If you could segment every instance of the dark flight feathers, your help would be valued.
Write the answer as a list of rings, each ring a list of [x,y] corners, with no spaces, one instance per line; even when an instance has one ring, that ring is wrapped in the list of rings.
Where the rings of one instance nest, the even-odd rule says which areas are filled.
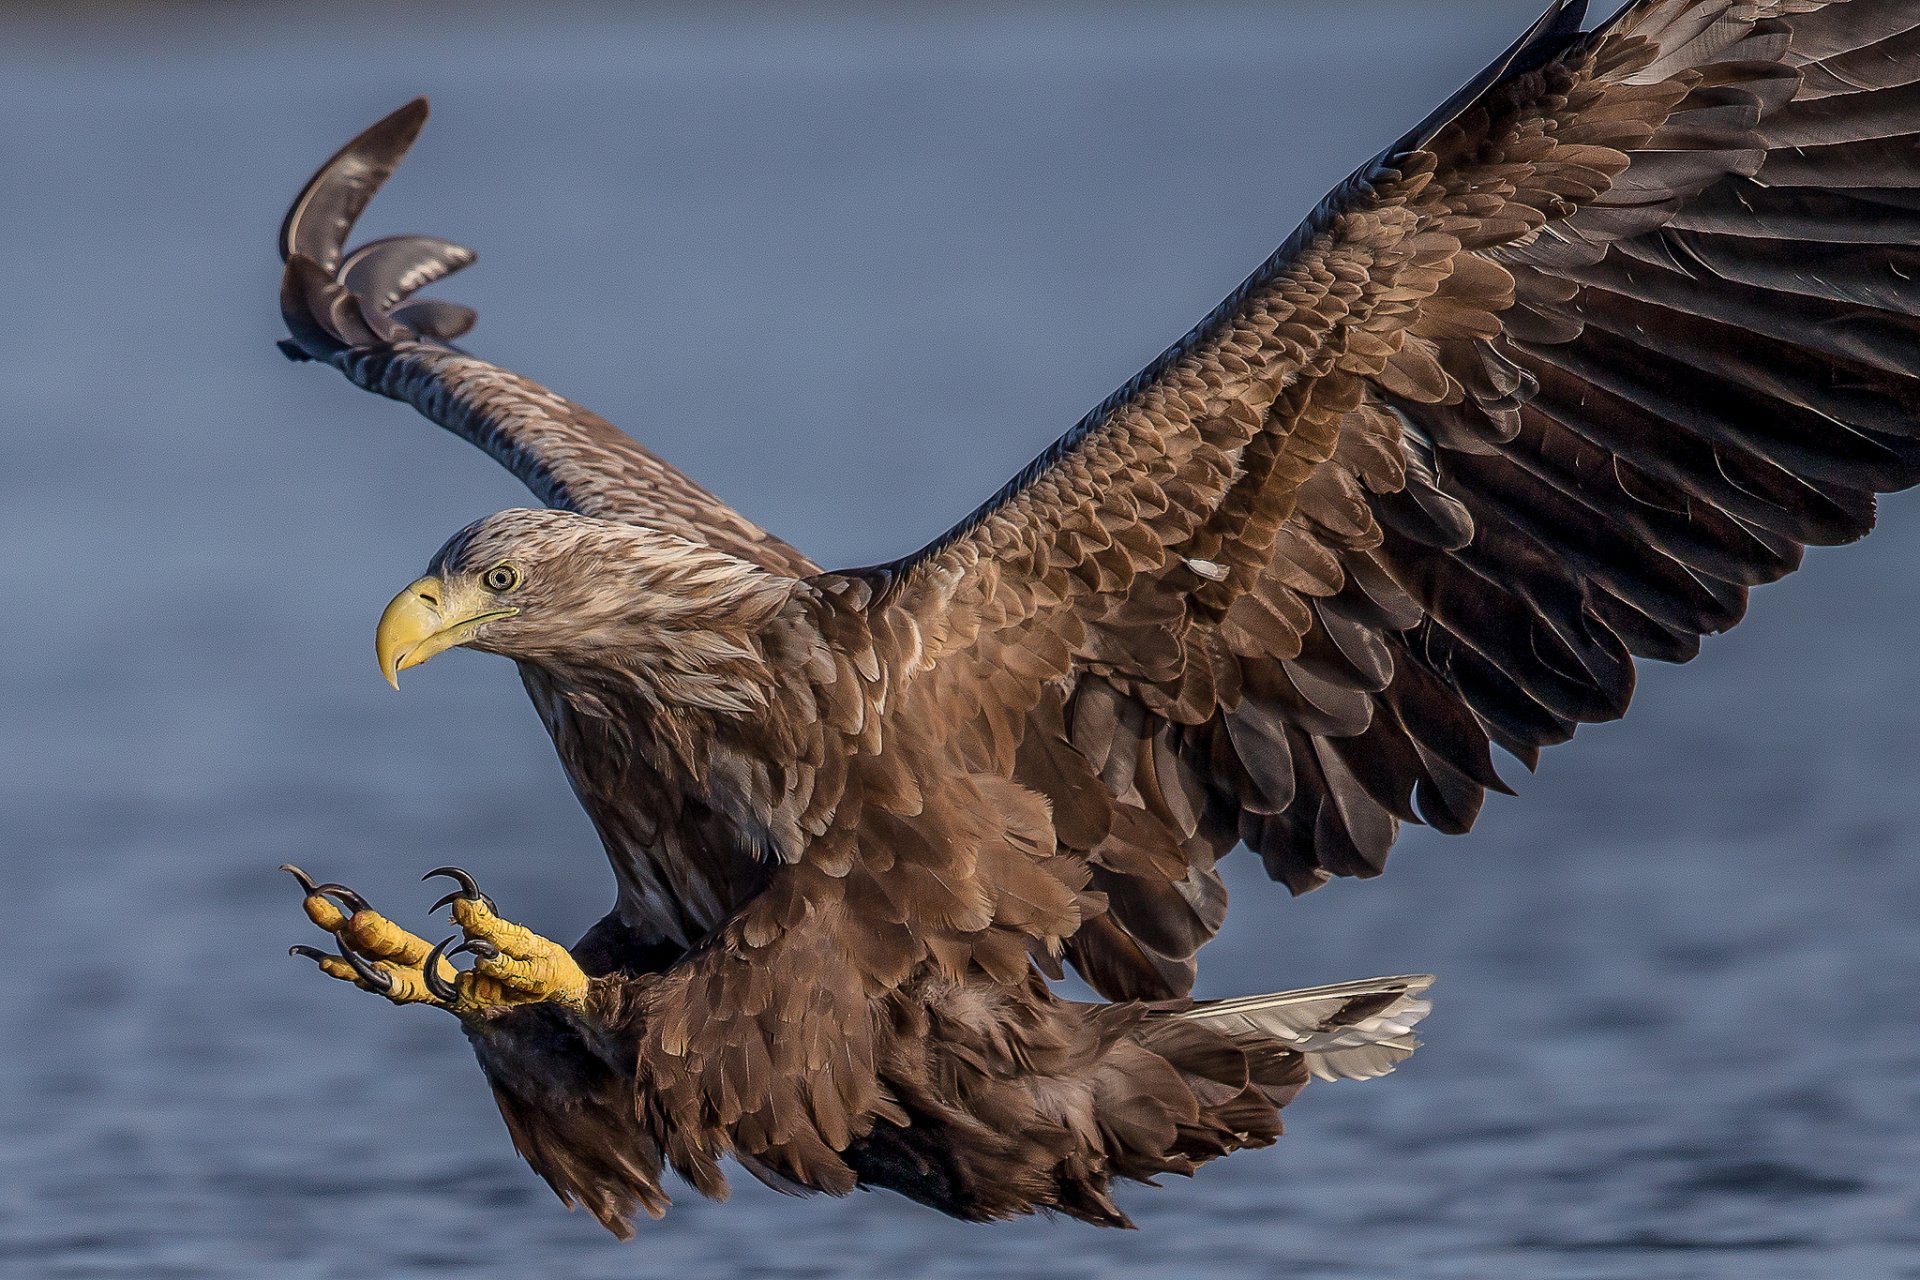
[[[600,517],[644,524],[717,547],[776,572],[803,573],[814,569],[797,551],[760,530],[681,472],[596,415],[519,376],[449,346],[473,327],[477,313],[454,302],[414,298],[414,293],[473,263],[474,251],[434,237],[411,235],[383,238],[348,253],[345,242],[370,199],[395,170],[428,118],[427,101],[418,98],[362,132],[319,169],[291,206],[278,238],[284,273],[280,308],[292,336],[280,345],[289,358],[330,362],[366,389],[413,404],[423,415],[488,452],[549,505]]]

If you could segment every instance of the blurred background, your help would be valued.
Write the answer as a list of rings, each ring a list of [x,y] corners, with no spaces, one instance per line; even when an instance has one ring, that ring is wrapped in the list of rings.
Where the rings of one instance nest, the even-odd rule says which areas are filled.
[[[742,1178],[731,1206],[692,1197],[626,1247],[559,1206],[514,1155],[457,1026],[432,1010],[393,1010],[285,957],[288,943],[314,941],[280,861],[353,883],[400,920],[428,927],[423,868],[458,860],[541,932],[573,938],[611,901],[611,876],[507,663],[461,652],[413,675],[398,699],[377,678],[370,639],[378,610],[455,527],[526,497],[486,457],[328,371],[279,358],[273,235],[287,200],[337,144],[414,93],[432,94],[436,119],[362,231],[428,231],[478,247],[481,264],[441,290],[480,308],[472,348],[600,410],[826,564],[864,563],[912,548],[959,516],[1222,297],[1329,187],[1466,79],[1535,17],[1540,0],[1332,3],[512,6],[28,5],[0,9],[0,432],[0,1274],[37,1277],[1008,1277],[1920,1277],[1920,831],[1913,638],[1920,501],[1887,501],[1882,533],[1756,595],[1752,621],[1687,670],[1649,669],[1630,722],[1586,731],[1460,841],[1411,830],[1378,884],[1341,883],[1297,903],[1238,865],[1235,915],[1203,966],[1210,995],[1421,969],[1443,975],[1426,1050],[1390,1082],[1308,1090],[1282,1143],[1122,1200],[1145,1230],[1128,1236],[1055,1222],[967,1228],[890,1196],[789,1202]]]

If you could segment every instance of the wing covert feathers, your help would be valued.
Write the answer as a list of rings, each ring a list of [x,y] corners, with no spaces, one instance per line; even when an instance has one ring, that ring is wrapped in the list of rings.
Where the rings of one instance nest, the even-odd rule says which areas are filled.
[[[1281,250],[1197,328],[1048,450],[971,518],[911,557],[854,575],[870,586],[877,634],[912,638],[893,655],[913,677],[895,703],[941,722],[976,767],[1010,771],[1071,816],[1061,840],[1088,860],[1112,910],[1071,945],[1075,962],[1108,996],[1152,998],[1186,990],[1194,950],[1219,924],[1217,858],[1244,840],[1293,891],[1380,871],[1402,821],[1463,833],[1500,780],[1492,745],[1533,768],[1541,748],[1626,710],[1639,657],[1682,662],[1744,615],[1749,590],[1795,569],[1805,545],[1848,542],[1871,528],[1874,494],[1920,481],[1920,6],[1912,0],[1642,0],[1586,34],[1579,5],[1558,5],[1466,91],[1329,196]]]
[[[279,238],[284,272],[280,306],[291,337],[280,344],[289,358],[330,363],[363,388],[411,404],[432,421],[488,452],[548,505],[617,521],[643,524],[715,547],[774,572],[797,575],[814,569],[802,554],[753,525],[699,485],[596,415],[538,385],[450,346],[478,319],[472,309],[446,300],[415,298],[416,292],[473,263],[474,251],[431,236],[407,235],[379,239],[349,251],[346,243],[360,214],[403,159],[428,117],[423,97],[406,104],[350,141],[316,173],[289,210]]]

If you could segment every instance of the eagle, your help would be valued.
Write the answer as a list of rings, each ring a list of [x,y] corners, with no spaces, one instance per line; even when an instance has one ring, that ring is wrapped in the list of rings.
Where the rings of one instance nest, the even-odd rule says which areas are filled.
[[[295,948],[335,979],[458,1017],[518,1150],[558,1193],[622,1236],[666,1207],[665,1170],[717,1198],[726,1158],[785,1192],[886,1188],[969,1221],[1047,1212],[1126,1227],[1114,1190],[1275,1140],[1283,1107],[1311,1080],[1378,1077],[1412,1052],[1430,978],[1416,975],[1217,1002],[1193,999],[1196,959],[1227,911],[1219,862],[1242,845],[1291,893],[1381,872],[1403,822],[1464,834],[1501,780],[1493,748],[1532,769],[1542,748],[1626,711],[1639,658],[1683,663],[1814,546],[1868,533],[1879,493],[1920,483],[1920,0],[1639,0],[1590,30],[1580,0],[1561,0],[1457,95],[1344,181],[1226,300],[954,528],[885,565],[826,571],[591,412],[458,346],[475,313],[417,292],[474,261],[469,249],[417,234],[346,248],[354,223],[417,137],[428,107],[416,99],[347,143],[301,191],[282,228],[284,351],[415,409],[494,456],[545,505],[489,515],[455,534],[379,619],[376,657],[387,680],[455,645],[511,658],[614,867],[617,903],[571,948],[514,923],[464,870],[443,867],[455,935],[433,945],[346,888],[290,867],[332,949]],[[1055,990],[1070,967],[1101,999]]]

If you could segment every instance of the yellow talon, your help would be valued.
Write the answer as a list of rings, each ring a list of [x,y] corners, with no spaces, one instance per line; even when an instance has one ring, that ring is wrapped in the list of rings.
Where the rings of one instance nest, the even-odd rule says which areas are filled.
[[[300,868],[288,864],[282,868],[296,877],[304,891],[303,911],[314,924],[335,938],[340,953],[331,955],[310,947],[294,947],[291,952],[314,960],[324,974],[381,995],[396,1004],[443,1003],[435,994],[423,968],[431,950],[430,944],[374,911],[362,896],[340,884],[317,884]],[[436,973],[449,982],[457,972],[444,960],[436,962]]]
[[[498,915],[484,898],[459,896],[451,902],[451,915],[467,938],[462,948],[477,956],[466,987],[478,999],[484,986],[495,1003],[510,1005],[549,1002],[578,1010],[585,1005],[589,980],[566,948]]]
[[[303,946],[292,951],[315,961],[324,974],[379,994],[395,1004],[434,1004],[467,1019],[490,1017],[516,1006],[548,1002],[579,1011],[584,1008],[589,981],[566,948],[500,916],[467,873],[449,867],[429,874],[449,874],[461,883],[461,891],[442,900],[465,935],[456,948],[451,937],[436,947],[375,911],[362,896],[340,884],[318,884],[297,866],[285,866],[304,889],[303,908],[310,921],[336,939],[338,955]],[[463,951],[476,956],[472,970],[456,970],[448,956]]]
[[[377,912],[360,895],[340,884],[318,884],[298,867],[284,867],[304,889],[303,909],[311,922],[335,938],[339,954],[328,954],[311,947],[295,947],[292,952],[314,960],[324,974],[381,995],[395,1004],[434,1004],[467,1019],[490,1017],[518,1005],[551,1002],[575,1010],[584,1009],[589,981],[566,948],[500,916],[466,873],[446,868],[431,874],[449,874],[461,882],[461,891],[444,899],[464,936],[457,948],[452,937],[436,947]],[[462,973],[448,958],[464,950],[476,958],[472,969]]]
[[[336,934],[361,953],[413,969],[420,969],[432,947],[425,940],[399,926],[371,909],[356,911]]]
[[[350,918],[347,913],[329,899],[317,893],[309,893],[303,902],[303,909],[310,920],[326,932],[337,933]]]
[[[338,980],[359,983],[358,976],[350,964],[338,956],[330,956],[311,948],[297,948],[289,954],[310,954],[322,972]]]

